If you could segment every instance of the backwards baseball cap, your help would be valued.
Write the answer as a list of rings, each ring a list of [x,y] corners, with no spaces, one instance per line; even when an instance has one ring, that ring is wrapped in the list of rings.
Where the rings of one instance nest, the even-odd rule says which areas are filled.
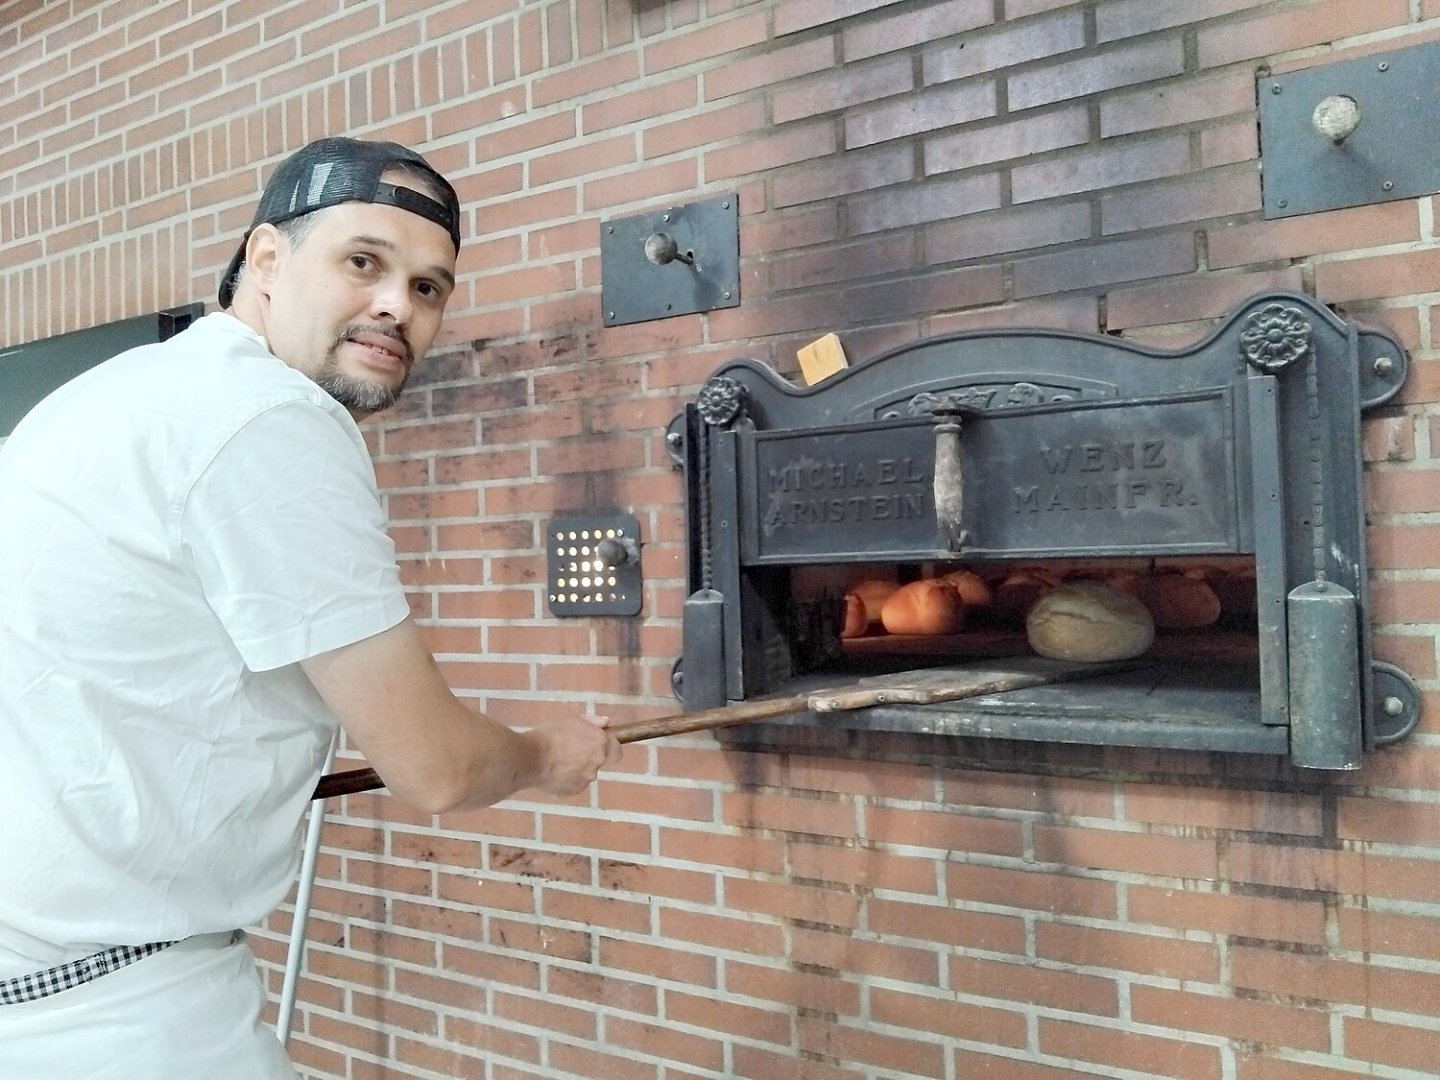
[[[416,214],[447,229],[458,253],[460,246],[458,198],[451,184],[419,154],[397,143],[333,137],[311,142],[280,163],[262,193],[254,217],[226,271],[219,290],[219,305],[228,309],[233,299],[236,277],[245,260],[246,245],[253,230],[261,224],[279,224],[318,210],[351,201],[390,205]],[[420,171],[443,197],[439,201],[412,188],[384,182],[381,176],[395,167]]]

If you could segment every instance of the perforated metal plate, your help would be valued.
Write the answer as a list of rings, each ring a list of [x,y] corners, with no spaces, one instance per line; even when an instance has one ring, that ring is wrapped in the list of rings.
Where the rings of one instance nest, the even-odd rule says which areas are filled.
[[[639,551],[640,533],[638,519],[625,515],[587,515],[552,519],[547,528],[547,597],[551,613],[558,617],[638,614],[642,605],[643,593]]]

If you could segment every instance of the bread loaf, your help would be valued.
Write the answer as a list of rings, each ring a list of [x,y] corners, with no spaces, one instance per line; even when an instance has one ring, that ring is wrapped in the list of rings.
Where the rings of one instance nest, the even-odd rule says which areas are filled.
[[[958,631],[964,623],[964,605],[955,589],[947,582],[937,579],[928,579],[913,582],[899,588],[886,599],[881,610],[881,621],[886,631],[892,634],[923,635],[949,634]]]
[[[1096,662],[1129,659],[1140,655],[1150,648],[1154,638],[1154,623],[1145,605],[1128,593],[1098,582],[1079,581],[1062,585],[1041,596],[1032,606],[1026,620],[1027,638],[1032,649],[1041,656],[1062,660]]]
[[[856,596],[863,603],[868,623],[878,623],[881,618],[881,610],[886,599],[899,588],[898,582],[883,580],[866,580],[851,587],[848,594]]]
[[[1149,610],[1156,627],[1162,629],[1192,629],[1210,626],[1218,620],[1221,613],[1221,604],[1214,590],[1204,579],[1179,574],[1164,574],[1146,579],[1142,587],[1140,598]]]
[[[942,574],[940,579],[950,583],[956,590],[967,609],[983,608],[992,605],[993,595],[989,585],[977,574],[972,571],[961,569]]]

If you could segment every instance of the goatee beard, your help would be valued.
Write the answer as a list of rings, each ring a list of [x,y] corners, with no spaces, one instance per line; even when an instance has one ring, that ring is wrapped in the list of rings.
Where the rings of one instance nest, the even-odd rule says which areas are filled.
[[[398,385],[389,386],[348,375],[339,370],[338,349],[353,335],[364,332],[379,334],[392,338],[404,348],[407,359],[411,356],[409,344],[401,334],[382,326],[349,325],[341,330],[327,355],[325,364],[313,381],[356,417],[365,417],[384,410],[394,405],[402,392],[409,373],[408,365]]]
[[[316,384],[355,416],[368,416],[391,407],[399,398],[403,385],[394,387],[373,383],[341,373],[332,366],[315,379]]]

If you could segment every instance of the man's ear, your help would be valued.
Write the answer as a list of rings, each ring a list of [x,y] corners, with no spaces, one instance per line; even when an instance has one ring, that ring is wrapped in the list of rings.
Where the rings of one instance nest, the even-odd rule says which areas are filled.
[[[246,243],[246,277],[253,280],[263,294],[269,294],[280,269],[284,257],[289,251],[289,242],[275,226],[267,223],[257,226],[250,235]]]

